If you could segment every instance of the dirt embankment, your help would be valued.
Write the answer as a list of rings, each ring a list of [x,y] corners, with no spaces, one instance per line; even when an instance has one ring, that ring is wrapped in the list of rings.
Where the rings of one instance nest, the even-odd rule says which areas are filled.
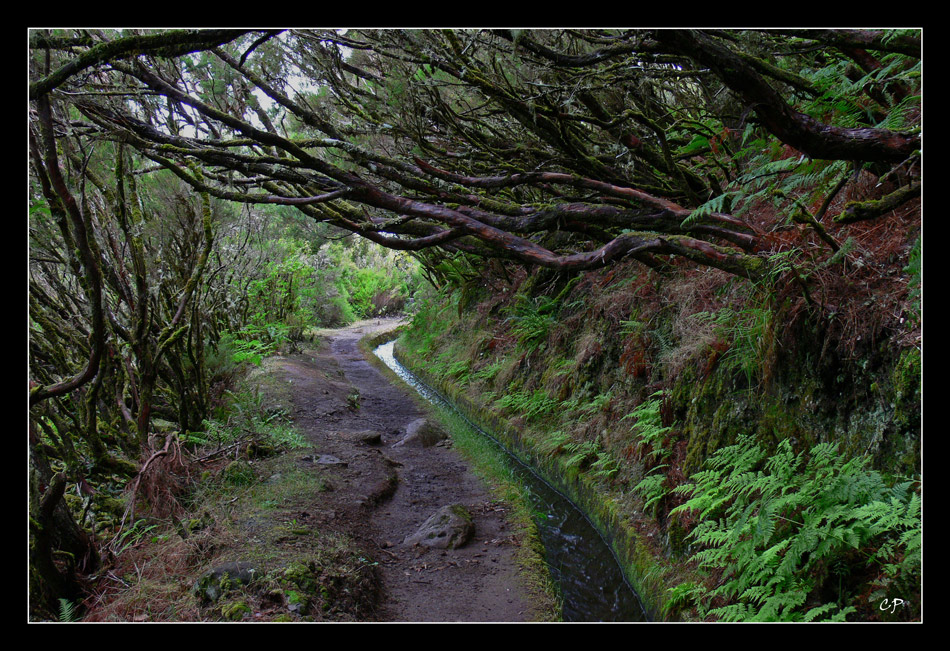
[[[506,518],[506,511],[447,442],[426,447],[410,444],[396,445],[406,434],[407,426],[424,415],[405,387],[396,387],[364,358],[357,344],[364,335],[396,325],[390,320],[364,322],[345,329],[321,332],[323,344],[274,361],[267,373],[270,393],[292,407],[293,422],[315,447],[298,462],[318,472],[327,489],[314,494],[310,505],[299,506],[304,524],[319,531],[339,531],[357,542],[363,555],[377,564],[375,576],[379,583],[373,619],[377,621],[534,621],[537,617],[536,600],[520,578],[516,558],[518,539]],[[463,504],[474,522],[474,538],[458,549],[441,549],[403,543],[437,510],[451,504]]]

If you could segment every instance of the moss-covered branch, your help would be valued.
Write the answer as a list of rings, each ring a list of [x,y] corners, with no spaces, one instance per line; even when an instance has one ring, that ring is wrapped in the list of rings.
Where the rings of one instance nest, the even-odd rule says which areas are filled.
[[[835,223],[842,224],[848,224],[868,220],[876,219],[906,203],[920,196],[921,183],[915,183],[903,187],[877,200],[849,202],[841,213],[833,219]]]

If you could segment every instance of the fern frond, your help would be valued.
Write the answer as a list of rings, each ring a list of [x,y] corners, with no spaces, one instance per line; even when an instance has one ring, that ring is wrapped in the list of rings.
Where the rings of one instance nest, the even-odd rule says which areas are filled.
[[[704,217],[714,213],[718,213],[729,212],[732,201],[734,197],[740,197],[743,193],[736,191],[731,191],[722,194],[707,201],[692,211],[681,223],[681,228],[687,229]]]
[[[920,502],[911,480],[889,487],[880,474],[867,468],[863,457],[844,458],[833,443],[818,444],[806,453],[795,454],[788,441],[781,442],[769,458],[751,437],[740,436],[735,445],[720,449],[705,463],[705,469],[691,476],[691,483],[673,490],[691,497],[670,514],[691,510],[700,519],[689,536],[702,548],[692,556],[702,568],[719,571],[724,579],[711,593],[728,602],[710,613],[726,620],[793,621],[825,619],[843,620],[856,609],[838,603],[800,611],[810,595],[815,596],[824,579],[820,568],[844,562],[851,550],[880,549],[874,558],[861,550],[868,563],[876,563],[887,576],[915,577],[919,574],[920,550]]]
[[[59,622],[74,622],[77,618],[77,606],[71,600],[63,598],[58,598],[59,606]]]

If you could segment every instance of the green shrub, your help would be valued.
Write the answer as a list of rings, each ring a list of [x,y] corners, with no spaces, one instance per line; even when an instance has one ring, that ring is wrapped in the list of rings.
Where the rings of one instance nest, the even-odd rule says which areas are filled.
[[[710,321],[715,324],[716,332],[723,340],[731,342],[729,349],[722,357],[720,363],[723,368],[740,371],[745,378],[750,391],[754,385],[754,378],[760,367],[764,353],[764,347],[771,322],[772,313],[766,306],[751,304],[739,309],[725,307],[714,313],[697,313],[695,317]]]
[[[270,341],[266,342],[254,337],[255,332],[260,331],[259,327],[250,326],[238,333],[227,332],[222,334],[215,357],[216,360],[226,355],[230,363],[235,366],[247,361],[258,366],[262,363],[263,357],[277,349],[286,338],[279,334],[275,328],[270,331],[275,333],[275,337],[267,336]]]
[[[227,484],[233,486],[247,486],[253,484],[256,480],[256,475],[253,469],[248,462],[242,459],[238,459],[229,463],[223,470],[221,474],[222,480]]]
[[[300,338],[304,330],[314,324],[314,300],[322,300],[323,296],[318,291],[318,284],[308,245],[294,240],[282,239],[277,242],[276,259],[267,263],[264,275],[250,283],[248,291],[249,307],[249,326],[268,330],[281,329],[281,336],[296,340]]]
[[[304,437],[286,419],[283,412],[265,408],[263,398],[258,391],[244,390],[240,391],[226,391],[227,403],[221,407],[218,417],[206,419],[202,422],[203,430],[188,432],[184,438],[186,443],[201,446],[209,445],[224,446],[249,437],[267,446],[295,449],[309,446]]]
[[[323,293],[330,301],[323,301],[322,312],[331,312],[332,320],[348,323],[354,320],[396,314],[403,310],[415,284],[419,279],[417,271],[418,265],[407,255],[362,243],[352,246],[346,246],[333,242],[324,246],[319,250],[317,276],[319,277]]]

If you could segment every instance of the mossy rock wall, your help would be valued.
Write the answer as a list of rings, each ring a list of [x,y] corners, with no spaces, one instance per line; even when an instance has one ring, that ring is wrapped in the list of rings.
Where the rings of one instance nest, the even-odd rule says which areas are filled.
[[[738,434],[751,433],[761,443],[772,449],[780,440],[791,439],[797,449],[808,448],[820,442],[835,442],[848,456],[869,455],[875,468],[886,473],[910,476],[920,473],[920,439],[921,375],[920,352],[915,348],[892,350],[883,345],[866,351],[855,359],[844,359],[838,354],[820,349],[821,335],[814,329],[797,338],[795,348],[778,354],[771,362],[770,378],[748,386],[741,378],[719,369],[702,378],[693,368],[687,369],[671,386],[676,417],[689,441],[687,459],[684,470],[687,474],[700,469],[704,460],[722,446],[734,443]]]

